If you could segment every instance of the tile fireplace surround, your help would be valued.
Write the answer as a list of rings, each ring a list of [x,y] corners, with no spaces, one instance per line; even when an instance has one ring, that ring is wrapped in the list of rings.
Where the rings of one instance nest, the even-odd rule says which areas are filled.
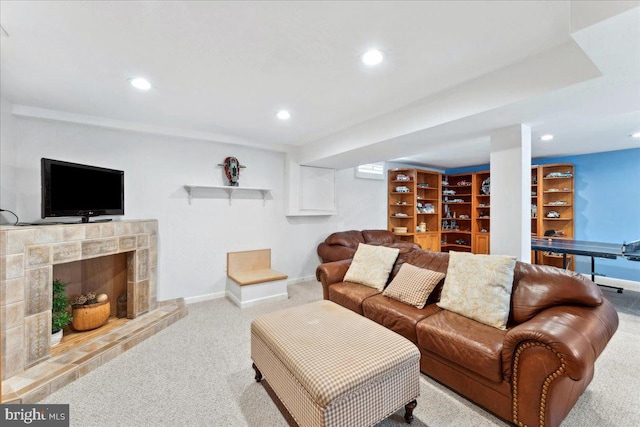
[[[101,222],[97,223],[33,226],[0,226],[0,277],[1,307],[2,381],[17,376],[51,358],[51,314],[53,265],[124,253],[127,258],[127,318],[132,319],[149,312],[149,316],[142,316],[141,320],[147,317],[160,318],[156,311],[167,312],[167,308],[159,307],[157,300],[157,240],[158,224],[156,220]],[[180,314],[174,320],[185,314],[183,309]],[[184,306],[183,302],[177,305]]]

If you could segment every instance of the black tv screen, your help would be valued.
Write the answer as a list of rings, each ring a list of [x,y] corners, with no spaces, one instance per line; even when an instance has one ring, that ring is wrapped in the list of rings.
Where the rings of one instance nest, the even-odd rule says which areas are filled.
[[[42,218],[65,216],[83,216],[83,222],[87,222],[89,217],[103,215],[124,215],[124,172],[117,170],[42,158],[41,163],[42,191]]]

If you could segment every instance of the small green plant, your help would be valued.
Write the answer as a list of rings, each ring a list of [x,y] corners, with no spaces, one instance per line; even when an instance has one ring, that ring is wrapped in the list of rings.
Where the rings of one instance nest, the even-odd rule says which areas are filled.
[[[68,283],[60,282],[57,278],[53,283],[52,317],[52,333],[55,333],[59,331],[69,324],[73,319],[69,311],[70,304],[69,299],[64,292]]]

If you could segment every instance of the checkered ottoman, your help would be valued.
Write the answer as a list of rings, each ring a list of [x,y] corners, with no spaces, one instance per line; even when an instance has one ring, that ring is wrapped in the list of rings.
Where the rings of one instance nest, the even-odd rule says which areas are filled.
[[[257,317],[251,324],[251,353],[257,381],[261,381],[263,373],[270,385],[299,426],[369,426],[381,421],[405,405],[405,419],[410,423],[419,393],[419,349],[410,341],[378,324],[332,302],[323,300]]]

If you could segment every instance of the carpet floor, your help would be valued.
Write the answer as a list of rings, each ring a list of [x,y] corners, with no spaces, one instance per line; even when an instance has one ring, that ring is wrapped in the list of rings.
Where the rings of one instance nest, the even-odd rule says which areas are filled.
[[[47,397],[40,404],[70,403],[71,426],[248,426],[255,427],[292,425],[292,420],[279,402],[274,403],[274,395],[267,382],[255,383],[250,357],[250,324],[253,318],[261,314],[322,299],[321,286],[316,281],[290,285],[288,300],[241,310],[224,298],[190,305],[188,316],[148,339],[104,365]],[[566,427],[640,426],[640,400],[638,396],[640,371],[640,293],[626,291],[622,294],[603,289],[603,294],[615,304],[620,316],[620,327],[596,363],[595,377],[562,425]],[[505,426],[509,425],[426,376],[421,374],[421,391],[412,426],[442,427],[447,426]],[[380,423],[379,427],[404,426],[403,409]]]

